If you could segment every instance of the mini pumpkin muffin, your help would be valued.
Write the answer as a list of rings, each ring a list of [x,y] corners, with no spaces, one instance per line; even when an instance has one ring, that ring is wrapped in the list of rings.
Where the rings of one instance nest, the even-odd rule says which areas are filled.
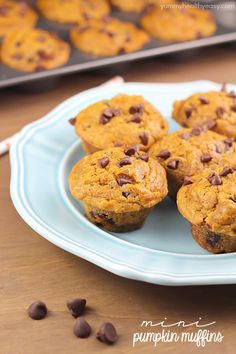
[[[86,53],[92,54],[96,56],[111,56],[133,52],[142,48],[145,44],[149,42],[150,38],[143,30],[139,29],[133,24],[129,22],[123,22],[118,19],[107,16],[101,20],[89,20],[71,29],[70,36],[72,42],[76,48]]]
[[[223,166],[218,168],[213,172],[205,171],[201,174],[194,177],[190,184],[182,186],[177,195],[177,203],[180,213],[192,224],[192,234],[194,238],[199,244],[202,247],[213,253],[232,252],[236,252],[236,172],[234,168]]]
[[[192,129],[181,129],[165,137],[153,145],[150,150],[150,156],[155,157],[162,165],[166,169],[168,182],[169,195],[174,199],[176,198],[176,194],[183,183],[191,182],[191,178],[202,171],[207,170],[211,170],[225,164],[236,164],[236,145],[231,138],[226,137],[211,131],[203,127],[196,127]]]
[[[23,27],[29,28],[33,27],[36,23],[38,19],[37,14],[28,6],[26,2],[20,1],[4,0],[0,0],[0,37],[7,35],[11,31],[15,29],[20,29]]]
[[[70,54],[70,46],[65,42],[55,35],[38,28],[28,29],[23,28],[10,32],[4,39],[1,52],[2,62],[8,66],[14,69],[25,72],[30,72],[55,68],[64,65],[68,61]]]
[[[110,13],[110,8],[108,0],[65,0],[38,0],[37,3],[38,8],[44,17],[49,20],[61,23],[70,24],[76,24],[80,22],[91,18],[100,19]]]
[[[201,125],[208,125],[213,130],[229,137],[236,138],[236,92],[216,91],[211,91],[204,93],[197,93],[183,100],[178,100],[174,102],[173,111],[172,115],[175,120],[183,126],[190,127]]]
[[[141,12],[147,8],[147,7],[150,9],[149,5],[153,5],[166,4],[173,3],[176,1],[174,0],[111,0],[111,4],[116,7],[120,10],[124,12]]]
[[[178,42],[192,40],[213,35],[216,30],[216,24],[212,14],[210,11],[192,7],[165,7],[157,6],[146,12],[141,19],[141,25],[149,34],[155,38],[165,41],[171,41]]]
[[[93,104],[80,112],[75,119],[70,122],[75,125],[76,133],[81,137],[84,150],[87,154],[110,147],[119,146],[125,146],[139,144],[142,150],[147,151],[151,146],[155,142],[166,134],[168,129],[168,124],[159,111],[150,103],[141,96],[134,95],[119,94],[108,100],[103,100]]]
[[[164,168],[154,159],[149,157],[147,153],[140,152],[138,146],[131,146],[126,148],[112,148],[97,152],[91,155],[85,157],[74,166],[69,177],[69,185],[72,196],[77,200],[81,200],[84,206],[86,215],[91,222],[100,226],[110,231],[119,232],[124,232],[134,230],[140,228],[143,224],[146,218],[154,206],[162,201],[167,194],[167,187],[166,174]]]

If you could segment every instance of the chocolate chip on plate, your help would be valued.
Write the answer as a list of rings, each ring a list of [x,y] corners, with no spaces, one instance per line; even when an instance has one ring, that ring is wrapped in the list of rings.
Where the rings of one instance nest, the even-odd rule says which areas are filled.
[[[208,153],[203,154],[200,158],[201,162],[204,163],[210,162],[212,160],[212,156]]]
[[[199,102],[200,100],[201,104],[209,104],[209,99],[205,97],[199,97]]]
[[[186,107],[184,111],[185,113],[186,118],[189,119],[193,111],[193,108],[191,107]]]
[[[81,316],[85,309],[86,305],[86,299],[79,298],[75,298],[67,301],[67,306],[73,317],[77,318],[77,317]]]
[[[193,184],[193,179],[191,177],[187,176],[185,176],[183,181],[183,185],[188,185]]]
[[[105,322],[107,323],[103,323],[100,328],[96,335],[96,338],[101,341],[108,344],[112,344],[116,342],[118,338],[118,336],[115,328],[113,324],[109,322]]]
[[[218,173],[214,172],[212,172],[208,177],[208,181],[209,181],[211,185],[215,186],[217,185],[221,185],[222,183],[222,181]]]
[[[147,132],[143,132],[143,133],[139,135],[140,140],[141,142],[144,146],[148,145],[149,137],[148,138],[148,133]]]
[[[225,109],[222,107],[218,107],[216,110],[216,114],[218,118],[222,118],[225,112]]]
[[[229,167],[225,167],[220,174],[220,176],[225,177],[229,174],[232,174],[234,172],[233,168]]]
[[[77,318],[75,322],[75,323],[73,331],[75,335],[76,336],[80,338],[88,338],[90,336],[91,332],[91,328],[87,321],[85,319],[81,318]]]
[[[74,126],[76,122],[76,118],[72,118],[68,120],[69,123],[73,126]]]
[[[47,308],[45,303],[41,301],[35,301],[30,305],[28,309],[28,313],[29,317],[35,320],[40,320],[46,317],[47,313]]]
[[[171,155],[170,151],[168,149],[164,149],[160,151],[157,155],[157,157],[159,157],[163,159],[164,160],[168,159]]]
[[[136,155],[134,154],[139,151],[139,146],[137,145],[132,145],[134,146],[130,146],[126,148],[125,149],[124,151],[125,155],[130,156]]]
[[[104,158],[103,156],[103,158],[99,160],[99,163],[102,168],[104,168],[108,165],[110,160],[109,159],[106,155]]]
[[[132,184],[134,183],[133,179],[129,176],[125,174],[119,174],[116,179],[119,186],[122,186],[126,184]]]
[[[179,162],[178,160],[174,160],[170,161],[167,165],[168,168],[174,170],[178,168]]]
[[[124,157],[126,158],[122,158],[119,162],[119,164],[118,162],[119,167],[123,167],[123,166],[132,164],[132,161],[130,157]]]
[[[136,104],[138,105],[134,105],[129,108],[129,113],[132,114],[138,113],[142,115],[144,111],[144,105],[142,104]]]

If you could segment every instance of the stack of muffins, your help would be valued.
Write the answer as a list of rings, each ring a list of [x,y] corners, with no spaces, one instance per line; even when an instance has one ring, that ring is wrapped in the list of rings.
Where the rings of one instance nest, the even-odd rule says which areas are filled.
[[[86,156],[75,164],[69,176],[69,184],[71,193],[74,198],[83,202],[86,215],[91,222],[109,231],[118,232],[132,231],[141,227],[154,206],[160,203],[167,195],[177,202],[178,211],[191,223],[193,237],[202,247],[213,253],[230,252],[236,251],[236,142],[236,96],[235,92],[220,91],[196,94],[182,101],[174,101],[173,118],[185,127],[168,135],[168,123],[159,111],[149,102],[141,96],[122,94],[93,104],[80,112],[77,117],[70,120],[81,140]]]

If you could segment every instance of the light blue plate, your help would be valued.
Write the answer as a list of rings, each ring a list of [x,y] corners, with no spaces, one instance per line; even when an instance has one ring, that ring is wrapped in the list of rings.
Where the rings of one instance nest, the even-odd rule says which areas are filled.
[[[73,164],[84,155],[79,140],[75,135],[73,129],[68,123],[68,119],[74,116],[82,109],[94,102],[105,98],[109,98],[118,93],[141,94],[155,105],[169,121],[171,132],[179,127],[171,118],[172,103],[176,99],[184,98],[195,92],[219,89],[219,84],[203,81],[177,84],[158,84],[130,83],[120,84],[113,87],[92,89],[77,95],[64,102],[46,116],[24,128],[15,144],[11,147],[11,195],[14,205],[21,216],[34,230],[54,244],[66,250],[114,273],[125,277],[153,283],[168,285],[223,284],[236,283],[236,254],[213,255],[200,248],[192,239],[189,225],[179,214],[174,203],[168,198],[156,208],[148,218],[144,227],[138,231],[122,234],[110,234],[91,224],[84,216],[82,206],[70,197],[67,181],[68,174]],[[236,89],[232,84],[230,89]]]

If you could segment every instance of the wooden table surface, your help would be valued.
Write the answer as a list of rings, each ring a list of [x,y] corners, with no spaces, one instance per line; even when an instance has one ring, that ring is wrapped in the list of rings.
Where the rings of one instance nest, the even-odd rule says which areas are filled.
[[[34,354],[115,353],[212,353],[235,353],[236,339],[235,333],[236,329],[236,289],[235,285],[221,286],[173,287],[158,286],[121,278],[95,266],[54,246],[34,232],[19,216],[13,206],[9,194],[9,156],[0,157],[0,319],[0,354]],[[55,88],[43,93],[25,93],[19,90],[8,89],[0,91],[0,140],[16,132],[27,123],[39,118],[65,99],[82,90],[98,85],[114,75],[123,75],[127,81],[174,82],[207,79],[219,82],[236,82],[236,46],[222,46],[188,54],[148,60],[121,67],[73,75],[63,78]],[[161,343],[156,348],[150,343],[138,344],[134,349],[132,345],[132,333],[139,331],[142,320],[150,320],[160,323],[166,316],[171,323],[181,320],[194,323],[200,316],[207,322],[217,321],[211,330],[220,331],[224,337],[222,343],[210,343],[200,349],[191,343]],[[89,307],[85,316],[93,328],[93,334],[88,340],[77,339],[72,332],[74,320],[68,313],[65,304],[66,300],[72,297],[83,297],[87,299]],[[111,321],[115,324],[120,336],[119,341],[112,347],[99,342],[95,338],[94,334],[102,321]],[[26,313],[28,305],[37,298],[45,301],[50,311],[48,317],[41,321],[34,321],[28,318]]]

